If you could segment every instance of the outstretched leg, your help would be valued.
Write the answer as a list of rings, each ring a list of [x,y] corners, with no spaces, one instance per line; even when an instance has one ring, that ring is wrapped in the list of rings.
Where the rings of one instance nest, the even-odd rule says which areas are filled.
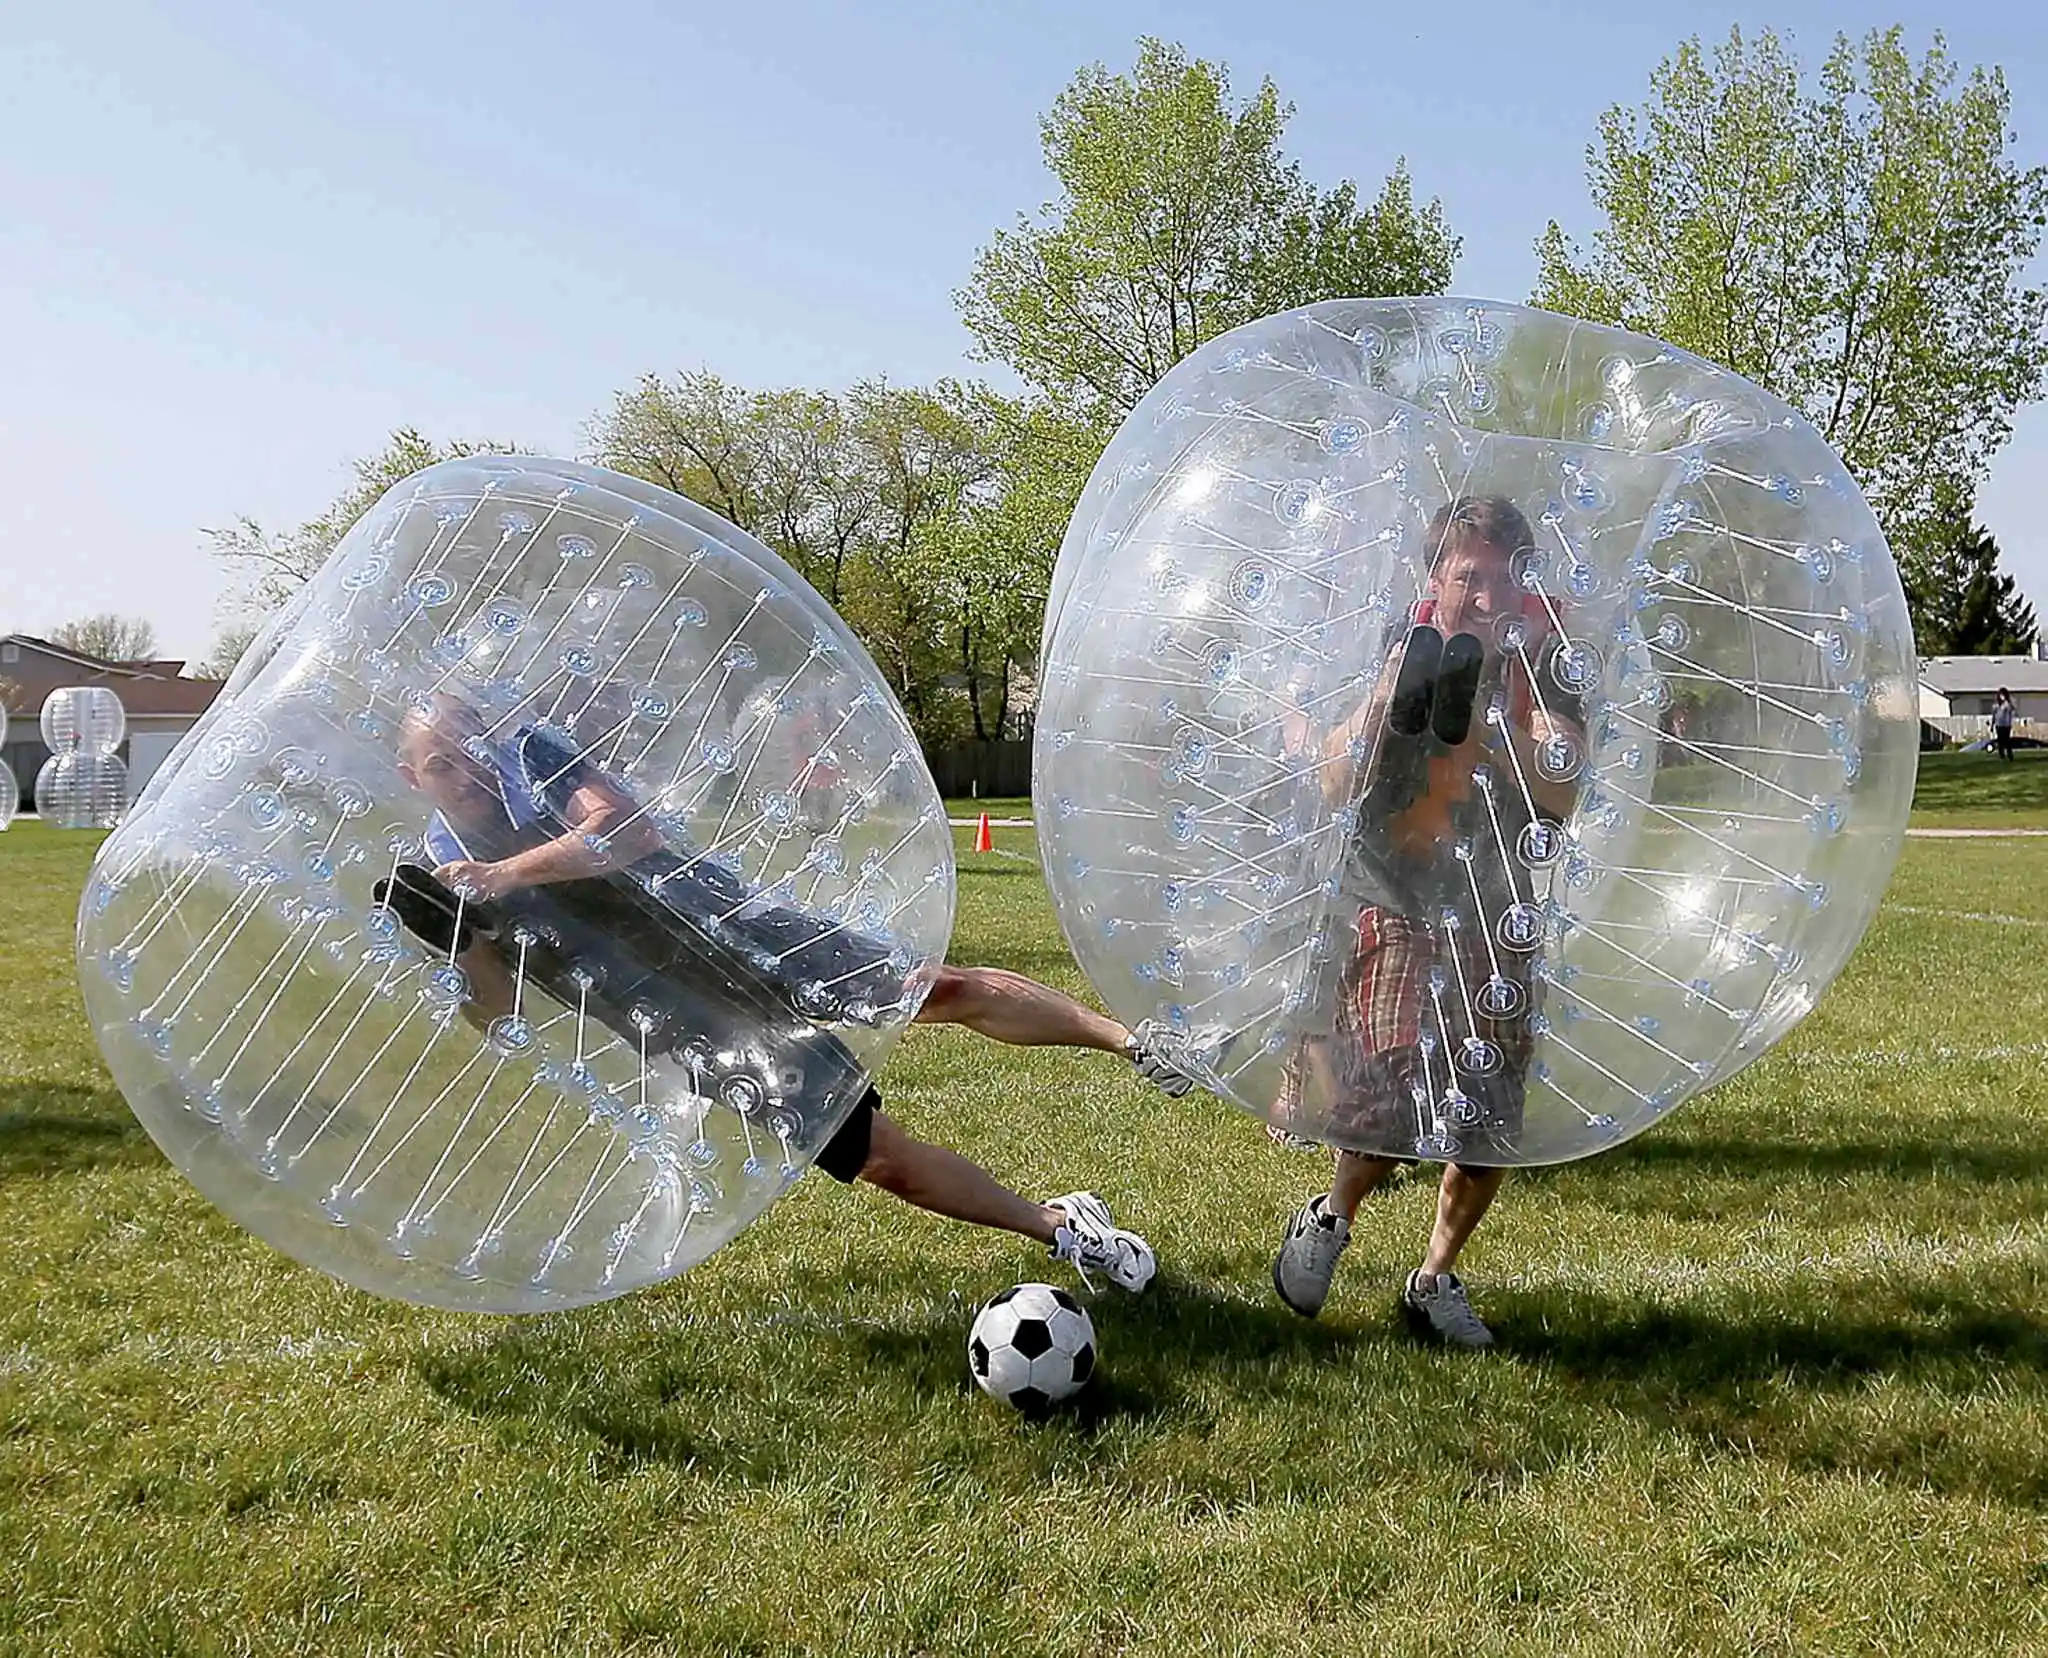
[[[1066,1217],[1048,1206],[1034,1203],[1004,1186],[973,1162],[948,1148],[915,1139],[883,1111],[873,1113],[868,1156],[857,1177],[929,1212],[970,1223],[1010,1231],[1049,1245]]]
[[[943,966],[916,1017],[919,1023],[960,1025],[995,1041],[1018,1046],[1062,1045],[1126,1055],[1129,1033],[1124,1026],[1051,987],[1016,973],[997,968]]]
[[[1054,1259],[1070,1262],[1092,1286],[1091,1272],[1099,1271],[1124,1290],[1142,1291],[1157,1271],[1153,1252],[1142,1238],[1115,1225],[1107,1205],[1094,1193],[1078,1192],[1038,1205],[1002,1185],[979,1166],[950,1149],[912,1138],[877,1106],[870,1115],[867,1155],[856,1177],[928,1211],[965,1222],[1010,1231],[1047,1245]]]

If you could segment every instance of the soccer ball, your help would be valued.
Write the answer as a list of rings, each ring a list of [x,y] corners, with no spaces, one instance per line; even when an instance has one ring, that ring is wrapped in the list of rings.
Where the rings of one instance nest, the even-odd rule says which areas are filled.
[[[1065,1290],[1042,1283],[1024,1283],[999,1293],[978,1312],[969,1337],[968,1355],[971,1374],[984,1392],[1024,1411],[1040,1411],[1075,1394],[1088,1382],[1096,1363],[1095,1331],[1087,1311]]]

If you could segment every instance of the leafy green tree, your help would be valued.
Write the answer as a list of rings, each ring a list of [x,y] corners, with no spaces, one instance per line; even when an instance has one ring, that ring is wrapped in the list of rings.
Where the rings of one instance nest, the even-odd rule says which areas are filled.
[[[1101,444],[1095,429],[1042,401],[1018,401],[975,388],[955,392],[982,463],[960,493],[956,506],[930,523],[918,542],[924,587],[944,621],[939,630],[952,658],[948,674],[964,696],[969,733],[983,742],[1006,734],[1021,673],[1034,662],[1054,560],[1078,491]]]
[[[949,556],[957,551],[956,531],[971,496],[986,490],[994,469],[988,439],[989,411],[981,390],[945,380],[932,388],[898,388],[872,382],[856,388],[852,399],[862,447],[877,494],[878,511],[865,556],[847,596],[846,614],[889,677],[922,737],[936,741],[952,735],[941,690],[951,666],[950,631],[960,606]]]
[[[2035,615],[2011,574],[1999,571],[2000,551],[1988,531],[1973,522],[1971,503],[1966,500],[1944,502],[1944,515],[1922,570],[1917,573],[1912,592],[1917,649],[1924,655],[2029,654],[2038,633]]]
[[[1094,65],[1075,76],[1040,124],[1044,157],[1060,188],[1059,200],[992,237],[955,301],[985,357],[1005,362],[1041,394],[1071,403],[1105,427],[1130,409],[1170,366],[1209,338],[1263,315],[1324,298],[1441,292],[1459,247],[1437,202],[1418,210],[1405,164],[1397,165],[1374,202],[1362,209],[1351,181],[1319,191],[1280,150],[1290,110],[1269,80],[1241,104],[1232,101],[1227,67],[1189,58],[1181,47],[1145,38],[1129,75]]]
[[[1101,443],[1093,428],[999,396],[986,387],[949,381],[924,389],[868,380],[841,394],[800,389],[751,391],[703,371],[648,379],[622,395],[592,429],[601,462],[690,496],[768,543],[845,615],[881,666],[926,741],[1003,732],[1019,667],[1031,659],[1052,556],[1073,499]]]
[[[235,582],[222,605],[223,622],[205,671],[224,678],[261,629],[262,623],[324,564],[346,532],[393,486],[421,469],[444,460],[476,454],[517,452],[513,446],[495,443],[437,443],[410,426],[394,432],[382,450],[353,464],[354,481],[317,517],[288,530],[274,531],[245,516],[226,528],[204,530],[212,551],[235,571]]]
[[[2021,166],[2009,156],[2008,91],[1998,69],[1959,71],[1939,36],[1916,63],[1895,28],[1837,41],[1813,83],[1774,33],[1747,39],[1737,29],[1710,55],[1690,39],[1651,74],[1651,97],[1640,109],[1609,108],[1587,153],[1589,186],[1601,223],[1585,253],[1553,221],[1539,240],[1538,305],[1654,334],[1733,368],[1799,407],[1838,450],[1872,502],[1915,587],[1939,529],[1943,498],[1967,497],[2009,435],[2013,409],[2039,393],[2048,364],[2048,299],[2019,280],[2048,222],[2048,168]]]

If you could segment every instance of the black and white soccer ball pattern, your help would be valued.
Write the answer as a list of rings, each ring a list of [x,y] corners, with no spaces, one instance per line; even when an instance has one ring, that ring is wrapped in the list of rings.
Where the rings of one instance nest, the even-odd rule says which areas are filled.
[[[1091,1318],[1078,1301],[1063,1289],[1041,1283],[1023,1283],[995,1295],[977,1314],[968,1343],[969,1367],[976,1383],[988,1394],[1024,1411],[1043,1410],[1077,1393],[1088,1382],[1096,1363],[1096,1338]]]

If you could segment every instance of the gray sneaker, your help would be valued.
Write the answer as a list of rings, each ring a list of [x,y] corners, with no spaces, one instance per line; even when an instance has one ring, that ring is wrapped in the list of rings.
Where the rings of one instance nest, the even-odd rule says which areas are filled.
[[[1183,1032],[1156,1020],[1145,1020],[1127,1034],[1124,1049],[1141,1076],[1172,1098],[1183,1098],[1202,1082],[1204,1068],[1217,1066],[1235,1045],[1235,1037],[1223,1026],[1206,1026]]]
[[[1327,1207],[1327,1195],[1318,1195],[1288,1220],[1273,1268],[1273,1282],[1280,1299],[1292,1310],[1308,1318],[1317,1317],[1327,1298],[1339,1258],[1349,1242],[1350,1223]]]
[[[1402,1314],[1412,1333],[1424,1341],[1470,1350],[1483,1350],[1495,1344],[1493,1334],[1471,1307],[1462,1281],[1453,1273],[1429,1274],[1419,1269],[1410,1275],[1402,1296]]]

